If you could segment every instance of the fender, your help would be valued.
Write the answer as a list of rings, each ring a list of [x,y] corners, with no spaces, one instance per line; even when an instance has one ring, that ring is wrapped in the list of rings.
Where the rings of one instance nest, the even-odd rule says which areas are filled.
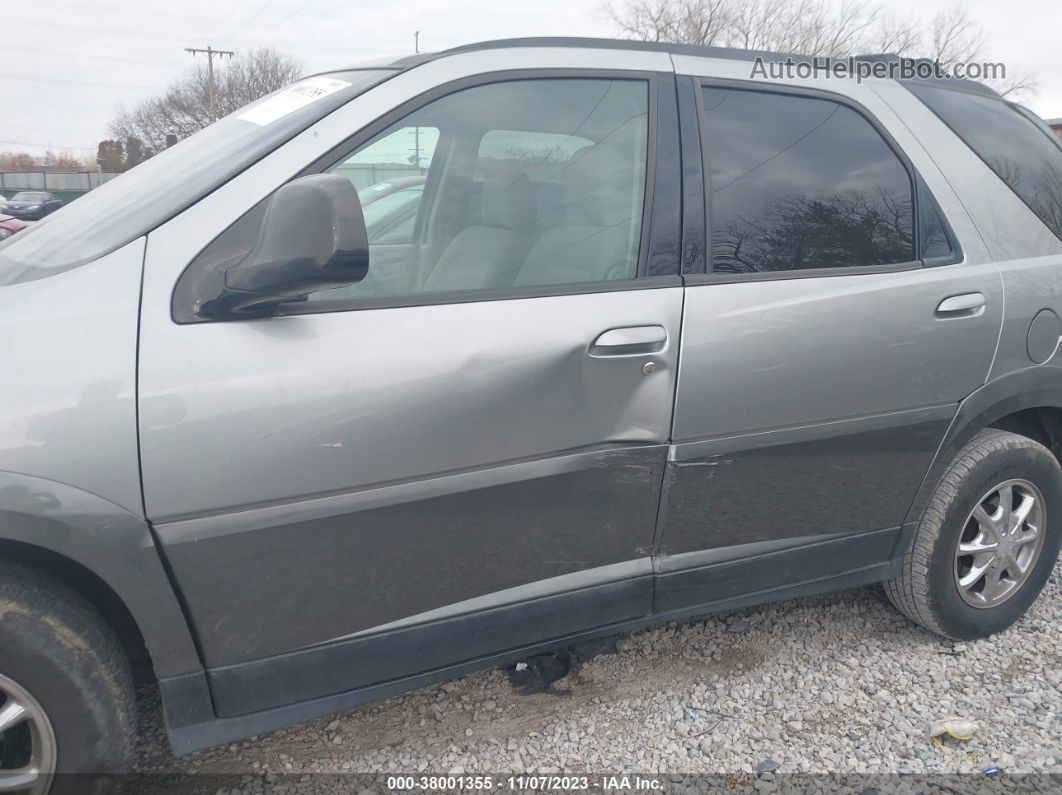
[[[1034,408],[1062,408],[1062,367],[1043,365],[1013,371],[989,382],[972,393],[961,402],[956,413],[913,502],[905,521],[905,535],[893,556],[902,553],[945,470],[957,454],[978,432],[1001,418],[1022,410]]]
[[[83,566],[98,576],[116,593],[132,615],[143,637],[159,679],[203,671],[188,625],[160,558],[147,522],[108,500],[68,485],[39,477],[0,471],[0,539],[20,542],[49,550]]]

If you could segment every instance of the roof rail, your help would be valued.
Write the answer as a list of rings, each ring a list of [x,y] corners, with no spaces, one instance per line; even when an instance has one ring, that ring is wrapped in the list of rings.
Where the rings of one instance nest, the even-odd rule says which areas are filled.
[[[521,47],[541,47],[601,49],[620,49],[662,52],[671,54],[748,61],[763,60],[773,62],[789,59],[797,63],[810,63],[817,58],[821,63],[822,57],[791,53],[662,42],[617,39],[570,37],[526,37],[483,41],[460,46],[437,52],[416,54],[397,59],[393,66],[409,68],[447,56],[468,52]],[[999,96],[995,91],[981,83],[966,79],[931,78],[915,78],[919,82],[995,97]],[[852,60],[859,62],[898,62],[901,56],[890,53],[855,55]],[[916,63],[934,63],[928,59],[911,59]],[[833,59],[847,61],[847,58]]]

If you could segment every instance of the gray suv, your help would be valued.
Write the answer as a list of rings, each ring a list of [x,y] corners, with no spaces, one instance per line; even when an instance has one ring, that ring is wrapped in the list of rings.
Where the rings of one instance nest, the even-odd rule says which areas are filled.
[[[0,245],[0,365],[0,789],[47,790],[52,770],[97,773],[123,764],[135,729],[131,669],[156,677],[174,750],[188,753],[573,643],[712,611],[878,582],[905,616],[946,637],[973,640],[1007,628],[1029,608],[1048,579],[1062,542],[1062,323],[1062,146],[1036,117],[977,83],[948,80],[754,78],[754,52],[553,38],[489,43],[314,76],[231,115]],[[398,230],[370,237],[357,190],[402,179],[416,185]]]

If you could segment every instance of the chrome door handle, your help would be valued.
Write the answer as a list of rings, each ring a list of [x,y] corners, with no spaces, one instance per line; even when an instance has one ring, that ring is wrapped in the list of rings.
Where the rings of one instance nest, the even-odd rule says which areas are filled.
[[[973,292],[952,296],[941,301],[936,310],[936,315],[940,317],[958,317],[971,316],[980,314],[986,304],[985,296],[978,292]]]
[[[589,353],[593,357],[628,356],[659,352],[665,347],[668,338],[666,329],[659,325],[647,325],[616,328],[601,333],[590,346]]]

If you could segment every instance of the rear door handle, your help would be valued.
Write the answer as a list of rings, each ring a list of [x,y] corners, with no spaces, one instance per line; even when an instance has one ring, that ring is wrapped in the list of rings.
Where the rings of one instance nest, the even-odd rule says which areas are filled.
[[[940,302],[936,310],[936,316],[946,318],[972,316],[980,314],[986,304],[985,296],[978,292],[972,292],[949,297]]]
[[[605,331],[598,336],[591,345],[589,352],[592,357],[629,356],[658,352],[664,349],[668,338],[666,329],[659,325],[648,325],[616,328]]]

